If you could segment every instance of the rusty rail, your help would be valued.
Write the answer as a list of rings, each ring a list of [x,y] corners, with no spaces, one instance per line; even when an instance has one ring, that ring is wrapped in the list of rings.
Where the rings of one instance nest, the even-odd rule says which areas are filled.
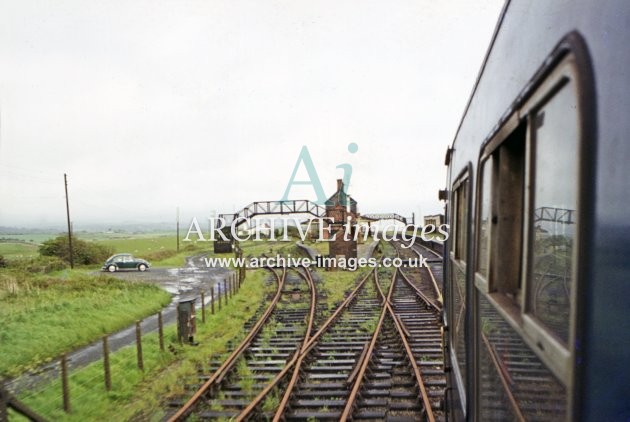
[[[308,353],[317,343],[320,338],[338,317],[341,313],[352,301],[368,279],[372,273],[376,271],[370,271],[350,294],[320,328],[302,348],[291,380],[285,391],[283,399],[276,412],[273,421],[276,422],[280,421],[291,395],[298,380],[299,375],[299,371],[301,364]]]
[[[388,302],[387,306],[397,329],[399,333],[408,357],[412,366],[420,391],[425,409],[428,422],[434,422],[435,419],[424,381],[408,341],[404,334],[404,330],[402,324],[399,322],[391,305]],[[398,270],[397,272],[399,272],[407,283],[411,284],[409,280],[405,277],[403,272]],[[393,287],[390,291],[393,292]],[[391,283],[394,284],[396,280]]]
[[[404,279],[408,284],[416,293],[419,297],[431,307],[439,312],[442,310],[443,298],[436,281],[430,269],[431,268],[426,268],[430,276],[432,285],[437,298],[438,303],[428,297],[416,286],[412,283],[407,276],[402,270],[398,269],[398,270]],[[398,257],[400,257],[400,249],[396,242],[392,242],[396,250]],[[418,251],[412,248],[411,247],[411,251],[415,253],[419,258],[420,255]]]
[[[345,408],[341,416],[340,421],[346,421],[351,417],[355,402],[363,379],[371,358],[387,312],[389,304],[388,302],[391,297],[391,293],[393,292],[394,281],[393,279],[386,299],[383,293],[378,282],[378,276],[376,270],[374,273],[374,278],[377,290],[383,299],[383,305],[377,326],[376,327],[370,341],[366,352],[361,355],[361,357],[357,363],[359,369],[354,378],[354,382],[350,394],[347,399]]]
[[[278,286],[276,294],[264,313],[240,344],[234,351],[215,372],[179,410],[175,415],[168,419],[168,422],[180,421],[186,418],[192,412],[193,408],[204,395],[214,386],[219,383],[233,366],[241,355],[248,347],[252,340],[257,335],[272,313],[278,302],[281,296],[286,276],[286,267],[280,276],[272,268],[268,268],[276,277]]]
[[[306,355],[304,352],[307,343],[310,339],[315,309],[315,302],[312,302],[312,306],[311,310],[312,312],[311,316],[305,337],[305,341],[300,349],[300,355],[295,363],[293,373],[282,399],[274,416],[273,422],[278,422],[280,419],[287,405],[294,387],[298,381],[301,365]],[[306,268],[306,280],[312,287],[314,293],[315,290],[314,283],[311,276],[310,271]]]
[[[405,281],[416,293],[427,305],[433,308],[439,312],[442,310],[442,306],[438,304],[430,298],[425,295],[419,288],[410,281],[408,277],[404,272],[399,269],[400,274]],[[441,293],[440,296],[441,298]]]
[[[439,303],[442,308],[443,305],[443,297],[441,292],[438,286],[438,284],[434,276],[430,266],[428,266],[425,268],[429,275]],[[442,256],[436,252],[422,245],[418,245],[414,244],[414,246],[418,246],[423,248],[427,251],[433,254],[442,260]],[[417,249],[412,247],[412,249],[420,258],[421,254]]]
[[[441,259],[444,257],[436,251],[420,243],[414,243],[412,247],[420,247],[424,249],[435,256],[437,258]]]
[[[305,269],[305,275],[296,269],[296,271],[307,283],[311,292],[311,297],[309,313],[309,319],[305,334],[304,341],[301,346],[296,351],[292,358],[287,363],[280,373],[275,376],[272,380],[235,419],[238,422],[245,420],[253,413],[256,408],[264,399],[269,392],[282,380],[292,367],[295,367],[292,382],[297,378],[300,364],[304,356],[300,354],[304,346],[311,336],[315,315],[317,303],[317,291],[309,269]],[[286,405],[286,402],[284,398],[280,405],[283,410]]]
[[[270,382],[251,402],[234,420],[238,422],[246,420],[249,418],[254,411],[271,391],[282,380],[295,364],[298,360],[300,355],[300,350],[298,347],[292,357],[285,366]]]
[[[301,363],[310,351],[324,334],[336,320],[344,309],[355,299],[358,293],[368,280],[373,271],[370,271],[357,285],[353,290],[326,321],[322,325],[319,330],[306,341],[301,346],[278,375],[256,396],[243,412],[237,416],[236,421],[242,421],[251,417],[254,411],[271,391],[274,387],[278,385],[291,369],[294,368],[291,380],[285,391],[282,401],[274,416],[274,420],[280,420],[285,409],[293,389],[297,383],[299,376],[299,371]],[[312,331],[312,325],[309,323],[308,332]],[[308,276],[314,286],[310,273],[307,271]]]
[[[349,306],[351,302],[355,299],[358,293],[363,286],[366,282],[374,270],[369,272],[365,276],[348,296],[339,306],[320,328],[303,347],[301,354],[305,354],[309,352],[316,344],[319,339],[337,319],[343,310]]]
[[[399,320],[396,315],[391,304],[391,300],[397,279],[397,274],[400,273],[407,282],[402,272],[398,270],[394,272],[387,298],[384,294],[377,281],[377,290],[383,301],[384,305],[378,325],[371,342],[369,351],[365,355],[363,362],[361,362],[361,370],[357,375],[350,395],[347,401],[340,421],[347,421],[351,416],[355,401],[369,363],[372,353],[373,347],[376,343],[376,339],[381,328],[386,313],[388,313],[393,321],[413,370],[422,400],[428,422],[435,422],[435,419],[427,391],[421,373],[409,344],[405,333],[406,329]]]

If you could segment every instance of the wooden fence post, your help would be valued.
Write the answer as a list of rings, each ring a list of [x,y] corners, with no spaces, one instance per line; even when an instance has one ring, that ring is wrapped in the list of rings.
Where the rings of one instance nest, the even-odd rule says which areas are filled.
[[[211,314],[214,315],[215,311],[214,294],[214,285],[212,285],[210,290],[211,300]]]
[[[106,391],[111,391],[111,376],[109,356],[108,336],[106,335],[102,337],[103,349],[103,354],[104,374],[104,378]]]
[[[65,353],[61,357],[61,369],[62,385],[63,405],[64,411],[67,413],[71,412],[70,398],[69,393],[68,374],[67,361],[67,357]]]
[[[201,292],[201,303],[202,319],[202,323],[205,323],[206,319],[205,304],[205,294],[203,290]]]
[[[158,314],[158,328],[159,342],[160,350],[163,351],[165,350],[164,346],[164,342],[163,321],[163,316],[161,310]]]
[[[137,365],[139,369],[143,371],[144,369],[143,361],[142,346],[141,332],[140,321],[136,321],[136,334],[137,356]]]

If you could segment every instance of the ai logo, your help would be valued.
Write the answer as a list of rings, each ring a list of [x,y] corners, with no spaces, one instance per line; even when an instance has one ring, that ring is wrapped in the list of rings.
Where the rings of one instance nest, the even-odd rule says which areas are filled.
[[[303,146],[300,153],[284,194],[281,200],[287,202],[292,185],[312,185],[317,198],[314,202],[320,205],[324,205],[327,198],[324,193],[320,180],[307,146]],[[343,163],[336,166],[337,169],[343,169],[343,185],[346,192],[349,185],[352,173],[352,166],[347,163]],[[308,180],[304,181],[296,181],[295,178],[302,162],[308,174]],[[348,145],[348,150],[352,155],[358,151],[358,145],[353,142]]]

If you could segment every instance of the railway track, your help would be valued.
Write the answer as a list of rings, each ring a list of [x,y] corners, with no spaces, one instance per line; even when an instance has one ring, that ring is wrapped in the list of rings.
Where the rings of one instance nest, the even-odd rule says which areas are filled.
[[[440,290],[443,291],[444,282],[443,279],[443,256],[437,251],[426,246],[421,243],[415,243],[411,246],[415,251],[427,258],[427,263],[435,280]]]
[[[443,393],[446,385],[441,343],[439,295],[431,296],[422,292],[428,285],[415,280],[420,274],[407,275],[399,271],[374,269],[364,276],[329,318],[316,317],[317,291],[310,271],[276,274],[278,289],[269,306],[240,345],[224,362],[216,361],[203,378],[204,382],[190,400],[170,417],[169,422],[190,418],[205,420],[268,420],[281,421],[326,420],[443,420]]]
[[[228,419],[236,417],[269,382],[285,368],[287,361],[297,354],[301,345],[310,337],[316,309],[316,289],[311,277],[297,270],[288,272],[284,269],[280,275],[271,269],[277,281],[277,291],[266,310],[252,327],[243,341],[224,361],[211,361],[207,370],[199,374],[199,379],[202,383],[191,398],[175,413],[168,418],[169,421],[183,420],[194,415],[198,419],[210,420],[217,419]]]
[[[311,420],[339,420],[355,375],[355,368],[368,343],[377,321],[382,304],[376,293],[376,275],[373,271],[363,282],[352,298],[331,323],[327,325],[322,333],[305,352],[301,362],[298,379],[289,385],[284,393],[285,405],[280,407],[276,415],[277,420],[281,414],[286,421]]]
[[[427,396],[436,419],[442,419],[444,415],[443,410],[444,406],[443,399],[446,386],[446,378],[444,370],[444,361],[442,339],[441,309],[436,309],[422,297],[418,295],[412,281],[400,270],[397,275],[397,280],[391,301],[394,314],[400,322],[409,343],[411,350],[424,382]]]
[[[411,284],[418,295],[419,295],[435,309],[441,311],[443,303],[441,284],[434,276],[432,268],[437,263],[441,263],[441,257],[432,251],[419,245],[415,245],[410,248],[403,248],[401,244],[397,242],[393,242],[394,245],[400,258],[409,262],[420,262],[420,257],[426,258],[427,266],[420,266],[412,265],[401,270],[404,275]]]
[[[442,350],[439,312],[426,302],[426,299],[418,294],[415,288],[399,269],[394,275],[386,296],[378,285],[377,288],[384,304],[378,326],[373,335],[370,353],[365,355],[357,381],[353,388],[341,419],[364,420],[390,420],[405,421],[426,420],[430,421],[444,420],[444,391],[446,387]]]

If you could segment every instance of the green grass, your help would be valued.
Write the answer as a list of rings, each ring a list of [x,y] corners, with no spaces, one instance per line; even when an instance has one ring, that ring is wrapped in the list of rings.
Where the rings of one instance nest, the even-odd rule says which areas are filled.
[[[254,372],[248,367],[247,362],[244,358],[241,358],[238,363],[236,367],[236,372],[240,379],[240,385],[243,390],[247,393],[251,393],[253,388],[254,380],[252,377]]]
[[[81,271],[64,271],[57,275],[34,275],[12,270],[1,270],[0,275],[0,337],[0,375],[12,376],[49,360],[64,352],[89,343],[103,334],[118,330],[158,310],[170,302],[170,295],[157,287],[142,283],[129,283],[103,275],[89,275]]]
[[[213,244],[209,242],[185,242],[180,239],[180,252],[177,252],[177,242],[174,234],[156,233],[142,233],[138,234],[124,233],[88,233],[83,232],[75,234],[82,240],[99,243],[109,248],[115,253],[131,253],[138,257],[149,260],[154,267],[178,267],[184,265],[186,257],[206,251],[211,251]],[[38,256],[39,243],[54,237],[56,235],[42,234],[29,234],[25,235],[7,235],[0,240],[0,254],[9,260],[20,258],[32,258]]]
[[[53,238],[58,236],[60,233],[33,233],[29,234],[7,234],[1,235],[0,240],[3,239],[16,240],[16,241],[32,243],[36,244],[40,244],[45,241]]]
[[[239,246],[243,251],[244,256],[260,256],[264,254],[268,256],[279,254],[281,255],[289,253],[294,253],[291,251],[295,246],[296,238],[289,241],[271,241],[267,240],[263,241],[247,240],[249,241],[239,242]]]
[[[1,255],[8,259],[17,258],[29,258],[34,257],[38,255],[38,245],[32,243],[13,241],[8,241],[2,240],[0,243],[0,255]]]
[[[320,272],[320,276],[322,280],[321,289],[322,287],[327,296],[327,306],[329,311],[333,310],[339,303],[345,299],[346,293],[350,292],[360,280],[364,277],[367,272],[371,270],[370,268],[363,268],[354,272],[346,271]]]
[[[164,250],[176,250],[176,237],[165,235],[152,236],[146,235],[130,235],[124,237],[114,238],[94,239],[84,238],[84,240],[94,240],[101,244],[111,247],[117,253],[131,253],[140,256]],[[194,242],[180,242],[180,248],[182,248]]]
[[[274,388],[265,398],[262,404],[261,408],[263,412],[275,412],[279,407],[282,396],[282,392],[278,388]]]
[[[110,248],[113,253],[130,253],[139,258],[147,259],[155,267],[179,267],[184,265],[186,257],[203,253],[213,257],[213,242],[185,242],[180,238],[180,252],[177,252],[177,244],[175,235],[167,233],[89,233],[75,233],[77,237],[83,240],[96,242]],[[17,258],[30,258],[38,256],[38,244],[55,236],[46,234],[34,234],[30,235],[8,235],[4,241],[0,240],[0,254],[8,259]],[[240,246],[244,252],[244,256],[261,256],[262,254],[273,255],[277,253],[286,255],[294,246],[296,240],[292,237],[290,241],[248,241],[240,242]],[[318,247],[325,247],[327,252],[328,245],[326,244]],[[221,256],[232,256],[232,254],[221,254]],[[35,243],[30,243],[31,239]]]
[[[324,256],[328,256],[329,252],[329,242],[312,242],[306,241],[305,245],[312,249],[316,250],[320,255]]]
[[[378,324],[380,317],[379,315],[375,315],[374,317],[365,321],[359,326],[361,330],[371,334],[374,332]]]
[[[81,239],[95,241],[112,249],[114,253],[130,253],[139,258],[147,259],[153,267],[179,267],[184,265],[186,257],[202,253],[206,253],[211,254],[213,244],[209,242],[184,242],[180,240],[180,251],[177,253],[177,244],[175,235],[165,234],[84,234]]]
[[[139,371],[136,367],[135,347],[126,347],[110,355],[113,390],[108,393],[104,390],[102,361],[96,362],[71,374],[70,379],[72,412],[67,415],[62,409],[59,381],[53,382],[36,391],[29,392],[19,397],[30,407],[50,420],[74,421],[93,420],[160,420],[163,416],[163,409],[170,398],[185,395],[184,384],[195,382],[198,368],[207,366],[208,356],[223,356],[229,351],[228,341],[238,342],[245,336],[243,325],[255,312],[273,285],[266,286],[264,282],[269,273],[262,270],[249,273],[240,291],[213,316],[207,308],[206,324],[202,323],[199,314],[195,339],[200,342],[199,347],[180,346],[176,338],[176,327],[172,325],[165,328],[166,347],[176,353],[159,351],[156,334],[152,333],[143,336],[143,347],[145,371]]]
[[[177,246],[176,237],[171,235],[130,235],[125,237],[107,238],[100,240],[95,240],[99,243],[111,248],[116,253],[130,253],[139,258],[147,259],[153,266],[160,267],[178,267],[184,265],[186,257],[199,253],[204,250],[212,250],[212,244],[204,242],[186,242],[180,241],[180,252],[177,252]]]
[[[305,245],[319,252],[323,256],[329,256],[329,248],[330,242],[320,241],[315,242],[313,241],[305,241]],[[374,238],[369,236],[366,241],[358,245],[360,250],[369,246],[373,242]]]
[[[395,257],[397,252],[396,251],[395,247],[389,242],[381,241],[379,245],[379,250],[380,248],[381,253],[380,255],[384,257]]]

